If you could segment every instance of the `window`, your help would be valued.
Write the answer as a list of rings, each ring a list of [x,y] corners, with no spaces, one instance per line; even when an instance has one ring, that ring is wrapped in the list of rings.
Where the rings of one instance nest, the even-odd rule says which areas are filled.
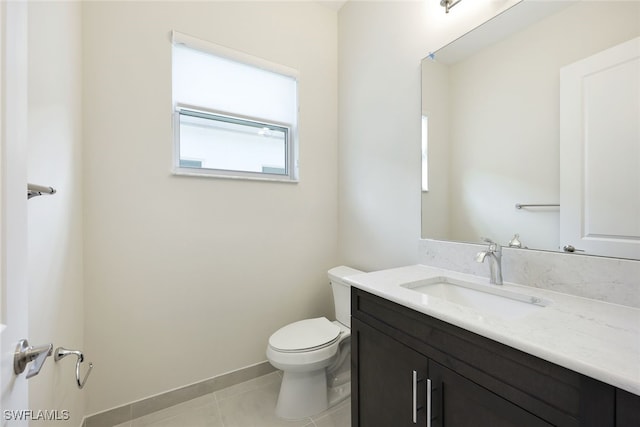
[[[172,53],[173,67],[172,85],[174,112],[174,156],[173,171],[177,174],[293,181],[297,181],[297,74],[294,70],[174,32]]]
[[[429,192],[428,168],[429,170],[428,161],[428,118],[426,115],[422,115],[422,128],[421,132],[422,138],[422,175],[421,184],[423,192]]]
[[[272,124],[207,112],[178,107],[177,111],[179,134],[178,138],[179,150],[179,168],[196,170],[203,169],[234,174],[239,173],[253,173],[282,176],[288,176],[289,164],[289,148],[290,128]]]

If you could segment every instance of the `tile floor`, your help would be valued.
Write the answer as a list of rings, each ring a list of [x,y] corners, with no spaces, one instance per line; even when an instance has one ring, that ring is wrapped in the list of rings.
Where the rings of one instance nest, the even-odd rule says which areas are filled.
[[[288,421],[277,418],[274,413],[281,380],[281,372],[274,372],[269,374],[171,407],[127,422],[113,427],[350,427],[350,403],[349,399],[318,415],[298,421]]]

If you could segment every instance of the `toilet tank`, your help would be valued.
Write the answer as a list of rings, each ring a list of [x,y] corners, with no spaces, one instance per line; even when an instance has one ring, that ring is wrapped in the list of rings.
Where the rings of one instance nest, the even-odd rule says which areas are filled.
[[[364,272],[345,266],[340,266],[330,269],[328,272],[329,279],[333,292],[336,320],[350,328],[351,327],[350,306],[350,285],[344,281],[344,277],[362,273]]]

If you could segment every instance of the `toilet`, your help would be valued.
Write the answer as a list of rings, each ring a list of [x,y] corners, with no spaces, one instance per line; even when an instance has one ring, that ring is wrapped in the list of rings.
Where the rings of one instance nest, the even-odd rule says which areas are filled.
[[[346,266],[339,266],[328,271],[329,280],[332,288],[336,315],[336,321],[331,321],[324,317],[302,320],[284,326],[271,335],[269,339],[266,354],[269,361],[274,367],[283,371],[283,377],[276,407],[276,416],[286,419],[299,419],[317,414],[336,404],[350,396],[350,285],[345,282],[343,278],[363,272]]]

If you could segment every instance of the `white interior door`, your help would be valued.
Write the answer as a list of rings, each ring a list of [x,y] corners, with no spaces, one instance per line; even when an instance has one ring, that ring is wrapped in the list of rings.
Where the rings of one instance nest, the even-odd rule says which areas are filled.
[[[561,69],[560,80],[560,184],[560,245],[570,245],[591,254],[640,259],[640,38],[636,38],[574,63]]]
[[[0,205],[0,320],[5,327],[0,336],[0,382],[1,403],[0,422],[2,426],[28,426],[28,421],[21,419],[20,411],[28,410],[28,387],[25,375],[15,376],[13,369],[13,355],[18,341],[28,336],[27,247],[26,151],[27,131],[27,2],[16,1],[12,2],[0,2]]]

